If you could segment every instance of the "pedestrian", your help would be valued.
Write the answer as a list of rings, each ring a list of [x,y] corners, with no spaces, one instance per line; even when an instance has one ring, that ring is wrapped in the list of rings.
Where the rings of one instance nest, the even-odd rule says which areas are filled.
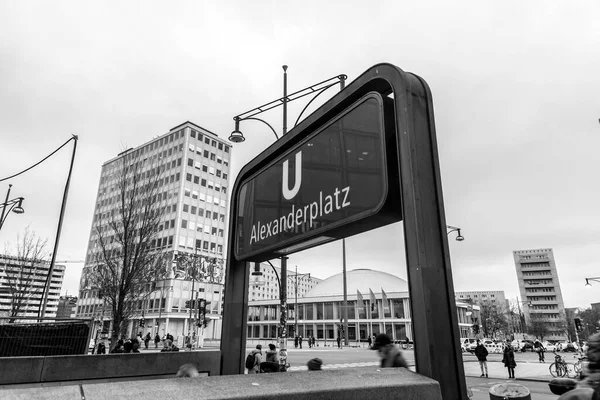
[[[408,364],[402,355],[400,351],[391,341],[388,335],[384,334],[380,334],[376,336],[371,349],[377,351],[379,356],[381,359],[381,368],[390,368],[401,367],[408,368]]]
[[[266,361],[269,362],[278,362],[278,359],[276,347],[274,344],[271,343],[267,346],[269,346],[269,349],[266,353]]]
[[[297,335],[296,335],[294,339],[294,345],[296,349],[298,346],[298,341],[299,339]]]
[[[155,343],[155,347],[157,350],[158,346],[158,342],[159,344],[161,340],[159,335],[158,332],[155,336],[154,341]]]
[[[310,336],[307,337],[307,341],[310,349],[311,347],[312,349],[312,340]]]
[[[148,332],[144,340],[145,348],[146,349],[148,349],[148,345],[150,340],[151,340],[151,336],[149,332]]]
[[[139,345],[140,346],[138,341],[134,341],[132,347],[131,353],[140,353],[139,349]]]
[[[298,339],[299,348],[302,349],[302,344],[303,338],[301,334]]]
[[[510,343],[510,339],[507,339],[507,342],[503,352],[503,357],[502,361],[504,365],[508,370],[509,376],[509,378],[515,379],[514,372],[514,368],[516,367],[516,363],[514,353],[514,351]]]
[[[474,352],[479,362],[480,367],[481,371],[481,376],[479,377],[488,377],[487,359],[488,351],[485,347],[480,341],[481,340],[477,340],[477,344]]]
[[[583,379],[577,382],[575,389],[569,391],[560,396],[557,400],[593,400],[600,399],[600,333],[596,333],[589,337],[588,342],[588,348],[586,352],[586,355],[588,359],[588,365],[582,373]]]
[[[110,353],[113,354],[120,353],[124,353],[124,343],[122,339],[119,339],[115,347]]]
[[[133,342],[129,339],[125,341],[123,345],[124,351],[124,353],[131,353],[133,348]]]
[[[337,340],[338,348],[341,349],[341,337],[342,336],[338,335]]]
[[[545,357],[544,355],[545,349],[542,343],[536,338],[534,342],[534,348],[535,350],[538,354],[538,361],[541,362],[545,362]]]
[[[260,373],[260,365],[262,361],[262,347],[259,343],[253,351],[252,349],[251,355],[253,356],[253,360],[250,364],[246,359],[246,367],[248,371],[248,374],[255,374]]]
[[[102,342],[101,341],[98,345],[97,354],[105,354],[106,352],[106,348],[104,343]]]
[[[372,339],[369,335],[368,340],[368,344],[369,350],[372,346]]]
[[[308,370],[311,371],[321,371],[322,369],[322,360],[318,358],[314,358],[310,360],[309,360],[307,364]]]

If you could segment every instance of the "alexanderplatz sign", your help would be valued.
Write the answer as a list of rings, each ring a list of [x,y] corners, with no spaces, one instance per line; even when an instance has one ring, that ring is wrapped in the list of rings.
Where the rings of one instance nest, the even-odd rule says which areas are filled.
[[[223,328],[221,343],[221,374],[243,374],[245,352],[250,268],[248,262],[265,261],[402,220],[404,224],[411,312],[415,339],[415,359],[418,372],[439,381],[444,398],[467,397],[461,353],[458,347],[459,335],[446,231],[431,93],[425,81],[390,64],[380,64],[371,68],[244,167],[240,172],[233,188],[231,201]]]

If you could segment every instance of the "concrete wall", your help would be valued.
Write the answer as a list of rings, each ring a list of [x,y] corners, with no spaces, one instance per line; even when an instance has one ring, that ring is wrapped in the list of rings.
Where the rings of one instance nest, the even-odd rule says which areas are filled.
[[[212,376],[220,374],[220,350],[206,350],[189,352],[185,351],[176,352],[128,354],[51,356],[47,357],[20,357],[0,358],[0,385],[99,379],[164,375],[175,375],[181,365],[188,363],[194,363],[200,372],[205,372]]]
[[[393,399],[416,400],[442,400],[439,383],[403,368],[350,368],[346,369],[285,373],[215,376],[192,379],[169,379],[87,384],[56,387],[5,389],[0,392],[1,397],[14,399],[46,399],[81,400],[83,395],[87,399],[110,400],[148,398],[168,400],[192,399],[291,399],[295,400],[348,399],[362,400],[371,398],[380,400]],[[461,398],[457,389],[455,398]]]

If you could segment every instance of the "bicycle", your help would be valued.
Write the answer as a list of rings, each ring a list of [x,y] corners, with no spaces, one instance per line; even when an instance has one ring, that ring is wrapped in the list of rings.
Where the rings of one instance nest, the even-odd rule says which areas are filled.
[[[576,364],[570,363],[565,362],[563,358],[554,351],[555,357],[555,362],[551,364],[549,368],[550,374],[554,377],[562,377],[566,376],[570,378],[572,377],[574,378],[578,376],[581,372],[581,363],[577,367]]]

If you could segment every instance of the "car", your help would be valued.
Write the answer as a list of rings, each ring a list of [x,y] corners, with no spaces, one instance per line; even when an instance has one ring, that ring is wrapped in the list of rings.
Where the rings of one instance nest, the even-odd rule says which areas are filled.
[[[462,348],[466,349],[464,350],[470,352],[474,352],[476,345],[476,343],[477,339],[473,338],[462,338],[461,341],[461,348]]]
[[[530,351],[534,351],[533,348],[533,342],[530,340],[514,340],[511,344],[513,348],[514,351],[519,351],[523,352]]]
[[[556,345],[553,343],[548,341],[544,341],[542,344],[546,352],[547,351],[552,352],[556,351]]]
[[[579,347],[576,343],[572,343],[567,341],[563,341],[556,344],[556,349],[557,351],[568,352],[574,352],[578,351]]]

